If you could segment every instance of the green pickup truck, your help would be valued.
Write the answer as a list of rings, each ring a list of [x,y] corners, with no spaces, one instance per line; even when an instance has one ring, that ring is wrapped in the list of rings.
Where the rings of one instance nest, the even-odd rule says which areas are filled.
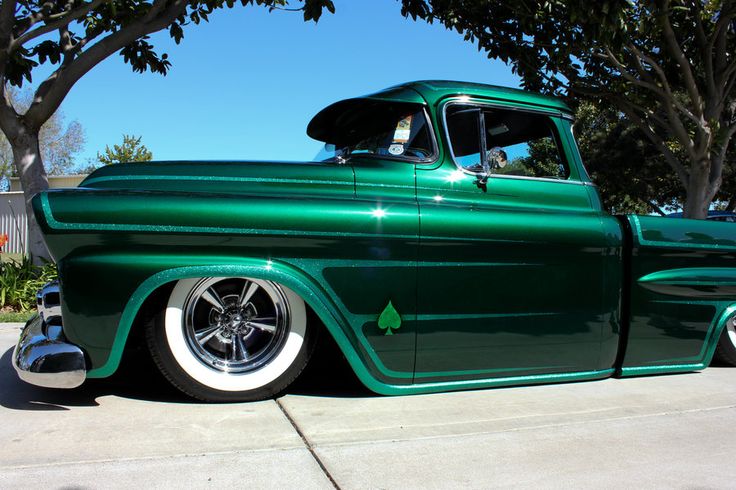
[[[35,213],[61,277],[38,293],[38,316],[28,321],[12,359],[21,379],[40,386],[77,387],[87,378],[109,377],[119,366],[125,347],[143,341],[164,375],[184,393],[208,401],[257,400],[283,391],[307,365],[319,335],[331,335],[359,379],[373,392],[403,394],[701,370],[716,357],[736,365],[736,227],[733,223],[640,216],[610,216],[602,210],[598,192],[585,171],[573,137],[571,111],[562,101],[513,89],[445,81],[408,83],[363,97],[340,101],[317,113],[306,132],[326,145],[314,162],[166,162],[113,165],[94,171],[78,188],[43,191],[32,200]]]

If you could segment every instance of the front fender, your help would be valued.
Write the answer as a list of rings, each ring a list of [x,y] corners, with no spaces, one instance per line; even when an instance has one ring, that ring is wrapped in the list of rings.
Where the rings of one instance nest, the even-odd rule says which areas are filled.
[[[104,269],[109,276],[116,277],[115,268],[130,274],[131,269],[150,270],[145,264],[155,264],[162,269],[146,276],[129,296],[119,317],[108,356],[88,372],[88,378],[98,378],[110,376],[116,371],[120,363],[127,340],[136,317],[146,299],[157,289],[168,283],[182,279],[198,277],[233,277],[244,276],[273,281],[292,289],[313,309],[334,339],[359,379],[370,389],[379,393],[389,394],[397,392],[391,385],[378,380],[368,368],[368,364],[380,364],[377,368],[381,371],[380,360],[371,355],[373,351],[363,336],[357,335],[325,289],[304,271],[291,264],[260,258],[217,258],[211,257],[133,256],[108,255],[81,257],[63,264],[62,270],[71,269],[77,273],[81,269]],[[93,327],[81,327],[78,323],[70,326],[72,337],[80,337],[80,329]],[[67,297],[78,302],[74,292],[68,290],[64,293],[65,309],[67,309]],[[65,330],[67,316],[76,319],[72,309],[65,312]],[[83,347],[94,347],[81,342]],[[77,291],[76,296],[83,296]]]

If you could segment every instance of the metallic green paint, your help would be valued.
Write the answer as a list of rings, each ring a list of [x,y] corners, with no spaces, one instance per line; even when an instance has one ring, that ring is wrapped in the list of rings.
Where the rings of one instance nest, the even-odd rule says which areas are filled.
[[[94,172],[76,189],[46,191],[33,198],[34,211],[60,271],[65,336],[86,351],[90,364],[89,377],[107,377],[116,370],[142,304],[156,291],[186,277],[247,276],[279,282],[297,292],[320,318],[363,383],[376,393],[397,394],[603,378],[619,371],[623,376],[700,369],[709,363],[725,321],[736,309],[736,229],[733,224],[647,217],[614,218],[602,212],[599,197],[584,168],[571,133],[568,107],[558,100],[512,89],[447,82],[415,82],[367,97],[426,106],[438,148],[435,162],[415,163],[355,156],[348,164],[263,162],[170,162],[112,165]],[[449,152],[442,113],[446,105],[459,101],[543,112],[552,118],[571,172],[567,181],[492,175],[484,189],[476,185],[474,176],[457,169]],[[379,317],[389,303],[401,314],[401,328],[387,336]]]
[[[688,268],[658,271],[647,275],[637,281],[647,289],[667,295],[694,298],[704,297],[713,298],[736,298],[736,268]]]
[[[736,302],[736,289],[733,285],[736,275],[734,264],[736,253],[736,229],[727,223],[668,218],[630,216],[628,220],[633,231],[633,246],[631,264],[631,311],[626,351],[621,370],[622,374],[677,372],[699,365],[701,369],[709,364],[727,316]]]

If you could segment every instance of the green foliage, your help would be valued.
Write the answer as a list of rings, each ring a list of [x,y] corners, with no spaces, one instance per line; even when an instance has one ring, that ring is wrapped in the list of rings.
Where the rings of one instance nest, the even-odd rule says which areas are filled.
[[[620,157],[646,157],[647,166],[646,185],[651,187],[648,198],[662,203],[673,196],[670,184],[675,181],[682,189],[676,193],[684,201],[686,216],[704,218],[711,200],[720,198],[721,186],[733,172],[732,144],[736,131],[736,3],[730,0],[657,0],[638,2],[626,0],[541,0],[533,2],[510,0],[402,0],[402,14],[438,23],[461,34],[491,58],[505,61],[520,75],[524,88],[543,93],[566,96],[573,105],[584,99],[595,105],[610,123],[611,136],[615,141],[631,143],[634,148],[621,148]],[[613,178],[622,181],[625,176],[606,173],[600,168],[599,179]],[[657,172],[670,174],[659,179],[653,178]],[[628,122],[625,128],[619,120],[624,117]],[[663,158],[651,155],[652,148]],[[600,160],[612,160],[599,153]],[[608,140],[599,135],[597,141]]]
[[[576,114],[575,133],[582,158],[593,181],[597,184],[604,206],[609,212],[621,214],[626,213],[645,214],[662,211],[666,208],[677,207],[677,203],[685,201],[685,193],[675,175],[673,175],[661,154],[642,133],[640,129],[633,125],[614,109],[602,109],[589,102],[584,102],[578,108]]]
[[[436,21],[463,35],[465,40],[477,44],[479,50],[485,51],[489,58],[499,59],[509,64],[521,76],[524,86],[530,90],[549,93],[554,93],[564,86],[564,82],[558,78],[550,75],[561,74],[571,80],[585,75],[582,70],[592,58],[594,45],[601,44],[619,46],[628,30],[632,5],[628,0],[600,0],[593,2],[581,0],[543,0],[531,2],[521,2],[514,0],[402,0],[402,13],[415,19],[420,18],[432,23]]]
[[[41,266],[34,265],[31,259],[24,256],[20,261],[11,260],[0,262],[0,308],[9,307],[17,311],[30,311],[35,308],[37,291],[47,283],[59,278],[55,264],[48,262]]]
[[[141,143],[142,136],[136,137],[132,135],[123,135],[123,143],[120,145],[113,145],[112,150],[107,144],[103,154],[97,152],[97,157],[98,161],[105,165],[109,165],[117,163],[142,162],[150,161],[154,158],[152,152],[148,150],[146,146]]]

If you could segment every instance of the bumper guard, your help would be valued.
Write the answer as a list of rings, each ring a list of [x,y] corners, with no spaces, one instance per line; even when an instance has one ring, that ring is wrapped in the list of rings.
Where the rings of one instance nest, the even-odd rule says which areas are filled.
[[[22,330],[21,336],[12,356],[12,363],[22,381],[39,386],[54,388],[74,388],[81,385],[86,377],[86,363],[83,351],[77,346],[67,342],[63,334],[60,307],[60,299],[58,283],[49,283],[38,294],[38,315],[30,319]]]

